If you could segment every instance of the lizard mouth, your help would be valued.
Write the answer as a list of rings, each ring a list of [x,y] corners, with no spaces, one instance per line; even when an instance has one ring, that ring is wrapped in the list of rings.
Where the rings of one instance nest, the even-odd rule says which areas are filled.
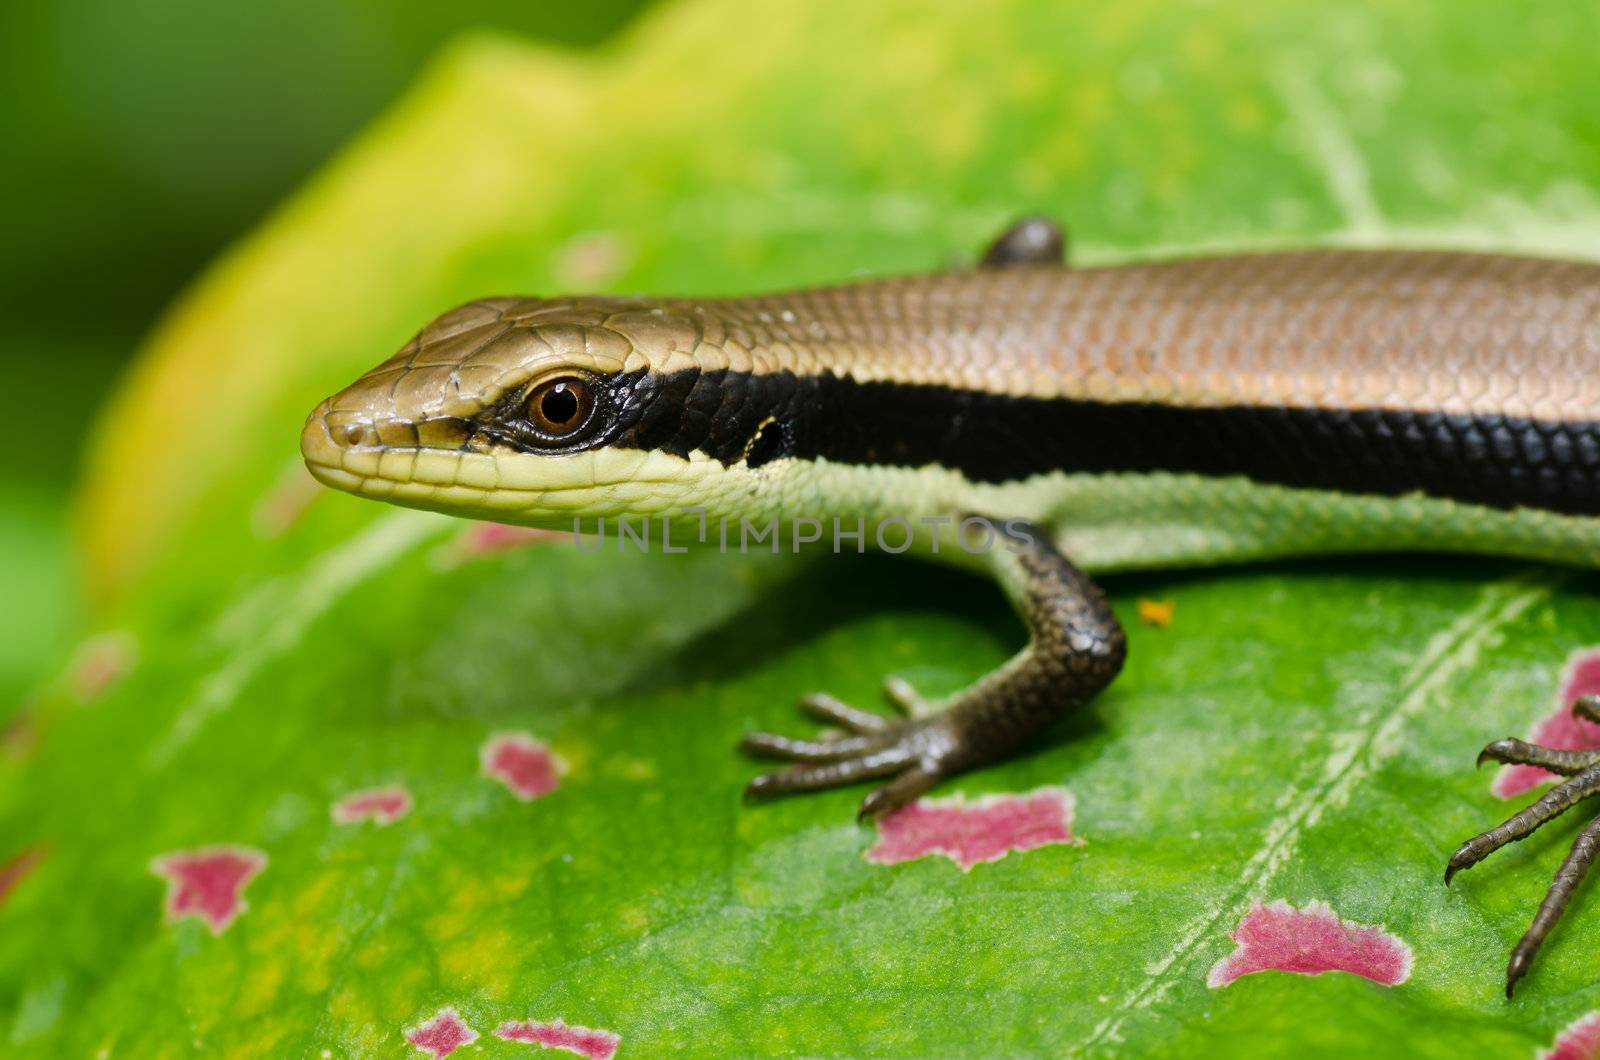
[[[688,459],[654,451],[600,449],[553,455],[524,453],[496,444],[466,421],[427,421],[421,424],[382,424],[353,420],[348,414],[330,417],[324,404],[308,417],[301,436],[301,452],[309,471],[319,482],[341,491],[416,508],[559,529],[570,529],[573,516],[618,515],[670,509],[677,490],[689,490],[708,459],[693,453]],[[381,440],[384,433],[408,436],[409,444],[388,444]]]

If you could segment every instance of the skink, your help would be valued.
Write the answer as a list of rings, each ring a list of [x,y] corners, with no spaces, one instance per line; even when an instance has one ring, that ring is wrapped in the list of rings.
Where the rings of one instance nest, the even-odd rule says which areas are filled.
[[[881,529],[892,524],[893,549],[989,570],[1015,603],[1031,637],[1007,664],[940,703],[923,703],[903,680],[885,686],[906,717],[892,719],[816,694],[801,706],[844,734],[810,741],[760,733],[744,739],[747,751],[792,762],[751,782],[754,795],[813,790],[879,777],[861,812],[897,809],[943,779],[1011,754],[1111,683],[1124,662],[1125,636],[1100,591],[1084,572],[1363,551],[1428,550],[1511,556],[1582,567],[1600,567],[1600,265],[1483,254],[1337,250],[1250,254],[1087,269],[1066,268],[1059,229],[1035,217],[1006,230],[973,269],[750,298],[490,298],[439,316],[398,353],[316,408],[306,422],[301,447],[312,474],[330,486],[404,505],[533,526],[594,531],[606,519],[651,517],[681,528],[815,520],[885,547]],[[1487,745],[1485,758],[1545,767],[1569,778],[1507,821],[1460,846],[1445,879],[1600,791],[1600,752],[1556,751],[1505,738]],[[1507,970],[1509,994],[1600,849],[1600,818],[1584,827]],[[1578,710],[1600,722],[1600,701],[1581,700]],[[995,532],[983,549],[958,535]]]

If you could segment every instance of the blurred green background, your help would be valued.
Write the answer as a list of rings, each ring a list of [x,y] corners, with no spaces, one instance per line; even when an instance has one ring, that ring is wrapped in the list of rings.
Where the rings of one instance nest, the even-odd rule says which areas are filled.
[[[0,451],[0,582],[8,586],[0,622],[0,717],[7,715],[65,644],[76,606],[68,500],[89,423],[129,358],[164,307],[207,261],[258,220],[397,95],[444,40],[474,29],[496,29],[576,49],[603,46],[645,6],[644,0],[590,0],[582,4],[468,0],[446,5],[284,0],[220,4],[191,0],[128,4],[109,0],[11,0],[0,7],[0,126],[10,131],[10,148],[0,174],[0,375],[16,398],[7,447]]]

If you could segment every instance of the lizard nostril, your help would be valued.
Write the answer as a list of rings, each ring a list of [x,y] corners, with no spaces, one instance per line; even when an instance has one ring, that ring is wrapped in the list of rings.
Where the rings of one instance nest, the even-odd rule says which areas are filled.
[[[363,444],[368,440],[369,429],[361,424],[349,424],[342,428],[336,428],[333,432],[336,441],[348,447],[355,447]]]

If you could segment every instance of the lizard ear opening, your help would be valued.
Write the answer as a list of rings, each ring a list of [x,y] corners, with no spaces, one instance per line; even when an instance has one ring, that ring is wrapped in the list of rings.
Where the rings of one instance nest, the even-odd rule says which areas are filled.
[[[788,455],[790,449],[788,431],[784,425],[775,419],[769,419],[761,425],[745,450],[744,461],[748,468],[754,469],[772,461]]]

